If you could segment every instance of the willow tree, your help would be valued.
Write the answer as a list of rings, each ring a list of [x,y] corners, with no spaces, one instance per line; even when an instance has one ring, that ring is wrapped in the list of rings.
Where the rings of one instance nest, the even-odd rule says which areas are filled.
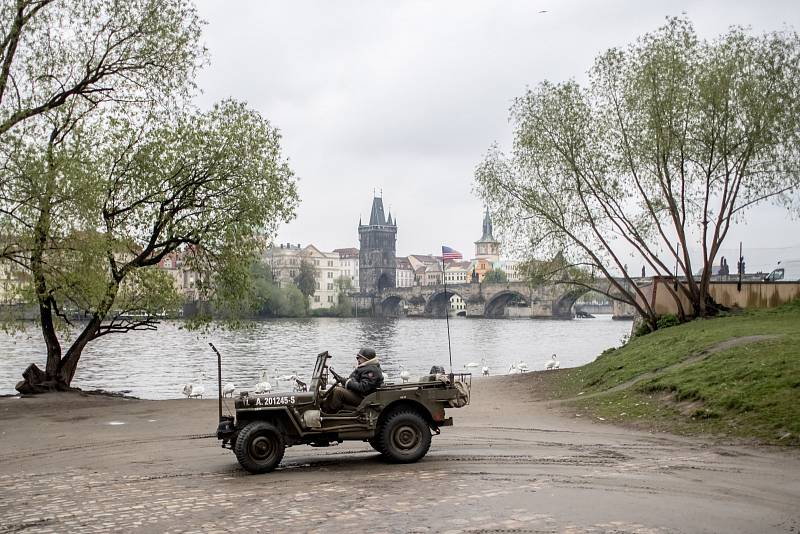
[[[477,190],[496,211],[499,226],[530,252],[550,257],[563,251],[566,267],[578,266],[607,279],[609,296],[630,303],[654,329],[656,314],[626,269],[633,257],[648,266],[648,272],[660,276],[678,276],[683,282],[664,286],[677,299],[681,293],[691,305],[691,309],[680,308],[681,314],[702,316],[714,313],[716,306],[708,293],[713,264],[732,224],[750,208],[765,201],[785,206],[797,205],[800,132],[800,42],[796,33],[787,31],[755,35],[737,26],[713,41],[699,40],[689,20],[670,18],[664,26],[624,49],[612,49],[597,57],[586,84],[544,82],[514,101],[510,114],[514,130],[513,152],[507,156],[494,146],[476,170]],[[695,243],[701,254],[693,256],[690,250]]]
[[[48,144],[37,159],[34,150],[19,151],[19,165],[12,167],[20,184],[29,184],[31,195],[37,199],[32,208],[20,211],[20,218],[30,217],[32,253],[24,258],[40,310],[40,323],[47,349],[47,364],[44,373],[30,367],[18,389],[25,391],[69,387],[84,349],[90,342],[107,335],[154,328],[159,312],[174,307],[177,298],[173,281],[155,267],[166,257],[179,249],[186,254],[194,269],[205,274],[205,291],[212,291],[215,282],[224,280],[230,300],[238,298],[232,287],[245,288],[248,269],[261,244],[255,235],[273,233],[278,222],[291,219],[297,200],[295,180],[281,154],[279,133],[256,112],[237,102],[225,101],[205,113],[181,114],[172,120],[152,119],[140,124],[117,118],[80,124],[61,140]],[[74,336],[64,348],[58,321],[68,321],[66,307],[79,311],[85,320],[74,325]]]
[[[68,388],[85,347],[99,337],[154,327],[157,313],[177,305],[175,285],[155,266],[168,255],[180,250],[204,277],[201,289],[210,295],[216,282],[224,281],[228,301],[247,288],[247,268],[261,242],[253,237],[273,232],[278,222],[292,217],[297,200],[294,178],[281,154],[279,132],[256,112],[237,102],[226,100],[204,114],[189,108],[196,68],[205,58],[200,39],[200,20],[188,0],[1,0],[0,19],[0,260],[24,271],[30,283],[25,292],[38,307],[39,323],[47,350],[45,371],[31,364],[17,388],[23,391]],[[69,323],[76,313],[82,316],[81,322]]]

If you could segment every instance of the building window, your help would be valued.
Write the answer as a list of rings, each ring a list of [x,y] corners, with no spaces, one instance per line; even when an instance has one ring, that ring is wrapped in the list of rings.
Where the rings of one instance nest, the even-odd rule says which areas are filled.
[[[329,290],[333,290],[333,285],[332,283],[328,283],[327,285],[327,289]]]
[[[333,296],[328,295],[327,300],[329,303],[333,303]]]
[[[316,289],[319,290],[320,288],[320,282],[316,282]]]
[[[328,271],[327,274],[327,278],[333,278],[333,273],[334,275],[333,271]]]
[[[320,302],[320,297],[319,295],[315,295],[314,298],[314,302]]]
[[[314,264],[315,266],[319,266],[319,261],[318,259],[314,259]]]

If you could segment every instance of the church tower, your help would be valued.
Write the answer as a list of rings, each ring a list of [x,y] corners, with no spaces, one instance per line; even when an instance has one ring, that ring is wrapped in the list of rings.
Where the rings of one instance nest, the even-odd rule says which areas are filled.
[[[493,236],[492,222],[487,208],[483,222],[483,231],[482,236],[479,240],[475,242],[476,248],[476,254],[475,259],[484,259],[492,263],[498,262],[500,254],[500,243]]]
[[[392,221],[391,213],[385,218],[382,198],[374,197],[369,221],[367,225],[359,223],[360,250],[359,255],[359,281],[361,293],[374,295],[386,288],[396,288],[396,239],[397,227],[396,220]]]

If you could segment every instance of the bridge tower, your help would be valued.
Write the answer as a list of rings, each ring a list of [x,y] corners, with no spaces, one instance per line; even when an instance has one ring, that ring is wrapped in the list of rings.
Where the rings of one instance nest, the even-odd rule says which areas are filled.
[[[482,236],[479,240],[475,242],[476,248],[476,252],[475,259],[484,259],[492,263],[498,262],[500,255],[500,242],[496,240],[492,234],[493,230],[490,215],[487,208],[483,222],[483,231]]]
[[[397,226],[390,213],[385,218],[382,197],[374,197],[369,221],[367,225],[359,223],[360,250],[359,255],[359,273],[360,293],[367,295],[374,295],[386,288],[396,288],[396,242]]]

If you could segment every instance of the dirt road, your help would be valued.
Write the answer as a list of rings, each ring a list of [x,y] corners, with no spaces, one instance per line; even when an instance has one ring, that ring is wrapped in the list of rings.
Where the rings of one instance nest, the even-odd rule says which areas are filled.
[[[456,424],[435,437],[428,457],[414,465],[385,464],[366,442],[321,449],[290,447],[279,471],[255,477],[240,470],[231,451],[221,449],[211,435],[216,426],[216,400],[144,401],[66,394],[20,399],[0,398],[0,533],[9,532],[481,532],[800,532],[800,452],[734,445],[622,429],[549,408],[532,393],[537,379],[533,374],[475,380],[471,407],[452,411]]]

